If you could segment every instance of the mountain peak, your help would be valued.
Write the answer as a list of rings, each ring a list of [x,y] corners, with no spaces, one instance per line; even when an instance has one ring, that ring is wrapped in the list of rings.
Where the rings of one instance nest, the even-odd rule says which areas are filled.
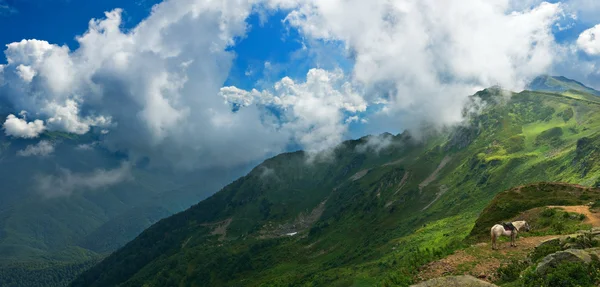
[[[535,91],[558,92],[565,92],[569,90],[573,90],[587,93],[595,95],[600,97],[600,92],[583,84],[583,83],[567,78],[563,76],[556,76],[542,75],[535,78],[531,83],[527,85],[526,89]]]

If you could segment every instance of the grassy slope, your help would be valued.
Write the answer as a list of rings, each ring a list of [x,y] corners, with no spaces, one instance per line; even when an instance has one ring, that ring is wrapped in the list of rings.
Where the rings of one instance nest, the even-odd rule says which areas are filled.
[[[356,147],[364,144],[365,139],[345,143],[336,150],[333,160],[307,164],[302,153],[284,154],[268,160],[215,195],[184,212],[163,220],[149,228],[137,238],[74,281],[73,286],[165,286],[169,285],[190,286],[310,286],[323,285],[334,286],[405,285],[410,283],[416,266],[452,250],[469,234],[479,214],[498,192],[516,186],[538,181],[557,181],[593,185],[599,177],[597,147],[600,142],[600,106],[591,95],[581,99],[566,95],[543,92],[523,92],[512,96],[509,101],[488,90],[476,95],[489,105],[466,126],[431,137],[424,143],[415,143],[403,135],[394,137],[394,145],[379,152],[362,152]],[[307,214],[325,200],[324,214],[308,229],[296,229],[298,235],[264,238],[264,234],[276,234],[272,227],[296,224],[299,213]],[[450,160],[428,186],[419,187],[447,156]],[[216,223],[230,221],[224,236]],[[353,181],[351,176],[367,169],[366,175]],[[280,234],[294,229],[281,228]]]

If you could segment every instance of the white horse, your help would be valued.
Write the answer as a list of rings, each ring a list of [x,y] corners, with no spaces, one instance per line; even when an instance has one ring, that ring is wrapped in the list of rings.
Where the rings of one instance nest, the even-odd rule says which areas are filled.
[[[498,250],[496,243],[497,238],[501,236],[510,236],[511,240],[510,247],[517,247],[515,240],[517,235],[521,230],[526,231],[530,231],[530,225],[525,221],[516,221],[512,223],[515,228],[513,231],[509,230],[505,230],[504,226],[501,224],[497,224],[492,227],[490,232],[491,236],[492,250]]]

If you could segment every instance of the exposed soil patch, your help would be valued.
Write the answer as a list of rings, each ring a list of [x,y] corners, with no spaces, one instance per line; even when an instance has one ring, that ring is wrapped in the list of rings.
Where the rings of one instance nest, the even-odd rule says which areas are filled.
[[[439,191],[436,195],[436,196],[432,202],[431,202],[426,206],[421,210],[423,211],[427,209],[432,205],[444,194],[448,191],[448,188],[444,185],[439,187]]]
[[[407,182],[410,177],[410,172],[406,171],[403,176],[398,186],[394,192],[392,196],[394,196],[399,193],[402,189],[407,183]],[[390,200],[392,201],[388,201],[385,205],[385,208],[387,208],[394,204],[395,200]]]
[[[406,185],[407,181],[410,176],[410,172],[406,171],[403,176],[400,183],[395,191],[393,195],[395,195]]]
[[[386,166],[395,165],[401,163],[404,159],[405,158],[400,158],[402,159],[399,159],[395,161],[389,162],[382,165],[382,166]]]
[[[495,279],[495,273],[502,263],[508,263],[512,259],[525,259],[532,250],[541,242],[548,239],[556,237],[556,235],[548,235],[550,236],[532,237],[520,237],[517,241],[517,247],[510,247],[508,242],[499,242],[498,245],[499,250],[492,250],[489,242],[483,242],[462,250],[458,250],[453,254],[443,259],[433,262],[422,267],[417,278],[419,281],[423,281],[438,277],[449,275],[471,275],[490,282]]]
[[[295,235],[299,232],[309,229],[315,222],[319,220],[325,209],[326,199],[318,205],[308,214],[300,213],[292,222],[288,222],[281,224],[275,225],[271,223],[265,224],[260,232],[259,238],[264,239],[285,236]]]
[[[439,173],[451,159],[451,157],[447,156],[440,162],[440,163],[434,172],[427,177],[424,181],[419,184],[419,192],[421,193],[423,189],[429,185],[431,183],[436,180]]]
[[[211,231],[211,235],[220,235],[219,240],[221,241],[225,239],[227,233],[227,229],[228,227],[231,223],[233,219],[231,218],[224,220],[219,222],[202,224],[202,226],[206,226],[209,227],[214,228],[212,232]]]
[[[350,180],[354,181],[358,180],[366,175],[369,171],[369,169],[365,169],[358,172],[351,177],[350,176]]]

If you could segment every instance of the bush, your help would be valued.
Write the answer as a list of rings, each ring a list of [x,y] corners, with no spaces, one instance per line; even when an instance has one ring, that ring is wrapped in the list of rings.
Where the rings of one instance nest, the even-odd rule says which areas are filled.
[[[557,221],[552,225],[552,229],[554,229],[557,233],[562,234],[562,233],[565,229],[565,225],[563,221]]]
[[[553,217],[557,212],[557,210],[553,208],[546,208],[541,212],[541,216],[549,218],[549,217]]]
[[[556,244],[548,244],[542,245],[534,249],[535,250],[531,253],[530,257],[533,262],[536,262],[548,255],[562,250],[562,248],[560,244],[557,240]]]
[[[586,232],[574,238],[573,237],[568,239],[568,243],[572,243],[575,245],[574,248],[583,249],[597,247],[598,245],[598,241],[594,239],[594,235],[590,232]]]
[[[528,267],[531,262],[529,261],[517,260],[513,260],[507,264],[503,264],[497,269],[496,273],[498,277],[499,283],[505,283],[512,282],[518,280],[522,271]]]
[[[559,265],[552,269],[546,274],[542,276],[538,274],[531,268],[524,272],[523,281],[523,286],[542,286],[555,287],[596,286],[600,281],[598,269],[600,265],[597,260],[588,265],[581,263],[566,262]]]

